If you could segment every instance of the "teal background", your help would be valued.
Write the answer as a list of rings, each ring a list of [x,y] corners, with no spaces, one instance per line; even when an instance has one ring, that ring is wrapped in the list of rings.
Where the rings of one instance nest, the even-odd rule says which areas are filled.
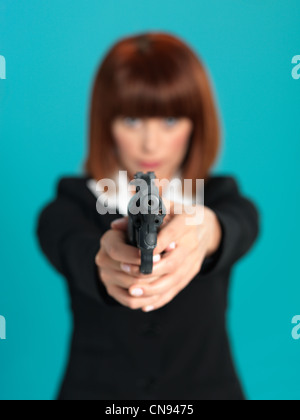
[[[54,399],[67,358],[71,324],[68,296],[64,280],[46,261],[39,249],[34,233],[37,215],[43,205],[53,197],[56,179],[67,174],[80,174],[87,147],[87,120],[92,78],[106,51],[121,37],[149,30],[168,31],[183,38],[202,58],[211,74],[222,119],[224,143],[214,173],[231,173],[238,178],[242,192],[254,200],[261,214],[261,235],[250,253],[238,262],[233,271],[228,324],[237,367],[249,399],[300,399],[300,341],[291,340],[292,318],[300,313],[299,250],[298,239],[300,232],[298,220],[299,198],[299,113],[300,81],[292,78],[292,57],[300,54],[300,2],[296,0],[275,1],[271,0],[189,0],[185,2],[174,0],[108,0],[43,0],[10,1],[0,0],[0,55],[5,56],[7,64],[7,80],[0,80],[0,134],[1,140],[0,173],[1,177],[0,314],[7,318],[7,341],[0,341],[0,399]]]

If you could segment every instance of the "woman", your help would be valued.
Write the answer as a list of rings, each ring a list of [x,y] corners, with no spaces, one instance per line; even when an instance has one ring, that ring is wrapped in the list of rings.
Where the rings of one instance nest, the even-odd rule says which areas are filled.
[[[61,178],[58,183],[56,198],[44,208],[39,217],[37,233],[42,250],[56,269],[67,279],[72,302],[74,328],[69,363],[59,396],[60,400],[83,399],[211,399],[242,400],[244,396],[232,360],[226,328],[227,295],[231,271],[235,263],[249,251],[259,234],[259,215],[253,203],[242,195],[233,176],[211,176],[210,170],[217,156],[220,145],[219,121],[212,90],[206,70],[200,60],[183,41],[169,34],[161,33],[147,33],[120,40],[107,54],[96,76],[91,103],[89,149],[83,176]],[[139,249],[128,245],[126,231],[128,221],[126,217],[128,199],[120,199],[116,212],[100,214],[97,180],[116,179],[121,170],[126,172],[130,181],[138,171],[154,171],[157,179],[190,179],[194,181],[190,199],[195,204],[197,178],[205,182],[204,221],[190,225],[186,223],[187,213],[174,213],[174,203],[177,199],[166,194],[163,198],[170,206],[170,213],[159,230],[152,274],[143,275],[138,271],[141,262]],[[106,191],[111,207],[117,196]]]

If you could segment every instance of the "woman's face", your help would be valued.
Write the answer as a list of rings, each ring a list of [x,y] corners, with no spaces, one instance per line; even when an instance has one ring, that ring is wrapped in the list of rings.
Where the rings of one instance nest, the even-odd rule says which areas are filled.
[[[117,151],[121,165],[127,170],[129,178],[133,179],[135,173],[141,171],[143,172],[154,171],[157,179],[171,179],[180,167],[186,155],[189,145],[189,141],[193,127],[193,122],[188,118],[147,118],[119,117],[112,122],[112,133],[117,147]]]

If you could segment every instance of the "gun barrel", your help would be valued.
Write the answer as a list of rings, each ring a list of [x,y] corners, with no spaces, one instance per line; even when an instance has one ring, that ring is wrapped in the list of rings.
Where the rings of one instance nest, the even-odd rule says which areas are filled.
[[[136,194],[133,196],[128,205],[128,213],[129,217],[128,232],[129,243],[133,246],[138,247],[141,251],[141,259],[142,257],[140,272],[144,274],[151,274],[153,270],[153,251],[157,245],[157,235],[158,229],[161,225],[166,214],[166,210],[162,200],[159,195],[159,191],[154,182],[155,178],[154,172],[149,172],[146,174],[140,172],[135,175],[134,185],[136,185]]]

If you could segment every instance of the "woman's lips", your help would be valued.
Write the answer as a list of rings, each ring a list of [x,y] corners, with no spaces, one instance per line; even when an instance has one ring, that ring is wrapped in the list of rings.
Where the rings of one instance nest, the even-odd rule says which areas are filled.
[[[144,168],[150,169],[152,168],[156,168],[160,166],[161,166],[161,162],[140,162],[139,165]]]

